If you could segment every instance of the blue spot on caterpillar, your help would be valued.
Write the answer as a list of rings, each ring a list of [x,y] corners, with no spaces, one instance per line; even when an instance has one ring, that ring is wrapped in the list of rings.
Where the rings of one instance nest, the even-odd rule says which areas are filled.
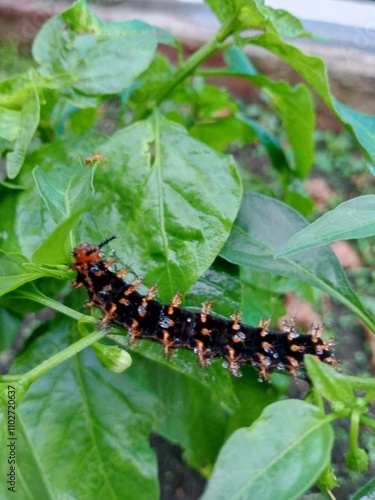
[[[284,332],[273,331],[269,329],[270,320],[260,323],[257,327],[249,326],[241,322],[241,315],[235,313],[229,320],[210,314],[211,302],[205,302],[200,313],[193,312],[179,306],[183,297],[179,294],[174,295],[171,304],[163,304],[156,300],[157,286],[151,287],[146,295],[140,294],[136,289],[143,283],[139,277],[128,283],[121,278],[129,271],[127,267],[116,273],[109,269],[115,263],[111,258],[107,259],[103,258],[100,252],[102,247],[116,237],[112,236],[98,245],[83,243],[74,248],[73,255],[75,262],[68,266],[77,271],[75,287],[84,286],[88,292],[90,305],[100,308],[104,313],[100,325],[112,322],[128,329],[131,341],[137,339],[150,339],[158,341],[163,345],[165,355],[171,350],[182,347],[193,350],[198,356],[201,365],[208,365],[212,357],[220,357],[225,359],[223,365],[227,366],[233,375],[240,376],[240,367],[247,362],[258,369],[261,377],[268,380],[271,370],[289,371],[295,377],[298,370],[303,369],[303,359],[306,354],[311,354],[321,361],[330,364],[336,363],[332,351],[335,342],[331,339],[325,342],[321,338],[322,328],[313,326],[308,334],[299,334],[295,328],[294,321],[284,325]]]

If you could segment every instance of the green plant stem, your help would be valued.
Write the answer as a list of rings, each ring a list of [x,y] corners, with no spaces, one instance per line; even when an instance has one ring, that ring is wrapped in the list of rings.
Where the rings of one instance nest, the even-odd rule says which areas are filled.
[[[375,429],[375,420],[369,417],[365,416],[361,416],[360,421],[361,424],[364,425],[365,425],[373,429]]]
[[[33,301],[43,305],[54,310],[72,318],[78,320],[87,316],[74,310],[68,307],[63,304],[52,299],[44,295],[38,290],[35,287],[35,293],[20,289],[16,291],[17,292],[11,295],[16,298],[26,298]],[[93,318],[91,318],[93,322],[97,321]]]
[[[105,336],[107,332],[105,331],[98,331],[86,336],[58,353],[50,358],[46,360],[36,367],[18,378],[18,383],[27,387],[33,382],[40,377],[57,366],[75,355],[92,344]]]
[[[365,378],[347,375],[346,374],[345,378],[349,383],[353,389],[360,390],[375,390],[375,379],[371,378]]]
[[[352,412],[351,419],[349,435],[350,451],[354,453],[355,453],[359,450],[358,444],[359,430],[359,426],[361,414],[359,410],[360,409],[356,409]]]
[[[161,86],[154,96],[136,111],[134,121],[137,121],[145,118],[150,115],[154,108],[160,104],[163,100],[172,90],[193,73],[196,68],[211,55],[220,48],[220,44],[229,36],[233,34],[235,23],[238,22],[237,14],[227,20],[221,27],[213,39],[198,49],[176,72],[173,78],[164,85]]]

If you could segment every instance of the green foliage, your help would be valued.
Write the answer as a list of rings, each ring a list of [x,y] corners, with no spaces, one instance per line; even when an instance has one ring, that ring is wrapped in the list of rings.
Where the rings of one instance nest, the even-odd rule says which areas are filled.
[[[278,498],[285,500],[299,498],[308,487],[313,484],[329,463],[329,456],[333,442],[333,433],[329,420],[317,407],[298,400],[276,402],[265,409],[261,416],[251,427],[238,429],[224,445],[217,460],[209,486],[203,497],[204,500],[214,499],[270,498],[275,497],[275,483],[279,491]],[[307,448],[309,453],[304,453]],[[293,419],[293,425],[289,424]]]
[[[223,23],[215,37],[185,61],[179,43],[170,34],[139,21],[106,23],[98,19],[81,0],[44,24],[33,45],[34,69],[0,82],[0,152],[7,166],[1,181],[0,279],[2,348],[10,347],[25,313],[48,307],[58,312],[54,318],[32,325],[29,338],[1,383],[2,415],[6,420],[8,386],[15,387],[17,408],[17,493],[21,498],[93,497],[158,499],[157,462],[147,437],[153,431],[181,446],[188,463],[210,478],[204,498],[251,498],[254,492],[263,498],[298,498],[316,482],[324,492],[337,485],[329,462],[333,438],[331,422],[340,417],[351,418],[350,449],[346,456],[348,467],[359,472],[368,466],[368,454],[358,446],[359,427],[363,423],[374,429],[374,421],[366,415],[375,387],[375,381],[342,375],[312,358],[305,362],[313,389],[311,401],[279,400],[288,377],[274,373],[270,384],[259,384],[256,370],[245,366],[241,380],[230,376],[216,359],[207,371],[200,368],[193,352],[180,352],[175,360],[163,358],[160,347],[144,340],[139,348],[125,344],[121,327],[98,332],[97,319],[81,313],[84,295],[66,285],[75,274],[67,268],[73,246],[84,241],[96,243],[115,233],[117,254],[150,284],[158,282],[161,301],[168,301],[177,290],[186,294],[183,305],[198,309],[205,299],[214,299],[213,311],[227,316],[241,305],[249,322],[283,310],[281,292],[295,288],[311,295],[312,286],[345,305],[375,332],[374,319],[351,288],[340,264],[326,244],[338,238],[363,238],[374,234],[373,194],[345,202],[310,225],[299,213],[308,214],[312,203],[300,187],[313,166],[315,113],[312,91],[316,91],[355,137],[369,161],[375,161],[374,117],[364,116],[336,101],[331,94],[323,61],[303,53],[283,37],[311,36],[291,14],[265,6],[262,0],[211,0],[207,2]],[[226,91],[206,82],[204,77],[217,75],[238,77],[257,87],[281,124],[285,141],[247,113],[245,107]],[[284,81],[275,82],[258,73],[241,49],[248,44],[263,46],[291,65],[307,82],[293,86]],[[278,184],[274,191],[260,178],[250,180],[226,152],[236,145],[249,145],[258,142],[265,147]],[[120,108],[111,136],[103,132],[102,110],[113,102]],[[224,48],[227,68],[204,70],[200,65],[214,52]],[[168,44],[178,52],[178,68],[156,51],[159,43]],[[85,164],[85,158],[97,153],[105,160]],[[0,483],[1,498],[10,498],[5,481]],[[262,31],[250,38],[244,31],[252,27]],[[331,412],[325,416],[323,400],[331,402]],[[8,438],[4,421],[1,427],[2,443]],[[1,447],[1,463],[7,463],[6,448]],[[366,392],[360,399],[356,394],[357,388]],[[374,489],[369,482],[366,493]]]

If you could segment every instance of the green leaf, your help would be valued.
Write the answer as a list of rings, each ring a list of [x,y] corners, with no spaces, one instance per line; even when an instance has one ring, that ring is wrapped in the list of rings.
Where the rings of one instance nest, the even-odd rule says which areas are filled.
[[[122,99],[129,98],[132,105],[136,106],[150,98],[150,96],[159,88],[172,78],[175,71],[173,68],[169,59],[157,53],[149,66],[135,81],[130,89],[126,92],[122,94]]]
[[[72,6],[61,13],[61,18],[67,23],[71,30],[79,32],[86,32],[93,31],[96,35],[100,34],[100,30],[102,22],[93,12],[89,9],[85,0],[77,0]]]
[[[39,63],[41,74],[53,77],[54,85],[73,102],[80,106],[79,92],[90,96],[107,95],[119,93],[130,86],[138,75],[146,69],[153,58],[157,43],[154,29],[145,23],[134,21],[111,23],[105,23],[97,19],[86,6],[84,2],[78,2],[64,13],[47,21],[43,26],[33,44],[33,53],[35,60]]]
[[[313,37],[312,34],[304,29],[301,21],[285,10],[277,9],[264,5],[264,1],[256,1],[247,0],[246,5],[241,10],[239,16],[241,20],[243,28],[258,29],[265,29],[266,31],[274,33],[281,37],[283,36],[290,37]]]
[[[0,107],[0,137],[9,143],[10,143],[16,139],[20,121],[20,112],[13,109],[9,109],[5,107]]]
[[[241,301],[241,285],[238,274],[238,267],[227,262],[222,259],[218,258],[190,289],[184,298],[184,306],[189,307],[201,308],[201,305],[208,300],[213,301],[212,308],[212,313],[228,317],[237,310]]]
[[[40,194],[47,206],[54,220],[57,224],[68,218],[72,215],[83,211],[88,208],[93,194],[92,181],[94,170],[83,165],[77,166],[73,165],[69,166],[63,166],[57,165],[50,170],[45,170],[40,167],[36,167],[32,172]]]
[[[281,9],[275,9],[265,5],[263,0],[205,0],[214,12],[223,23],[232,17],[238,19],[238,25],[233,21],[233,30],[250,28],[262,29],[276,33],[282,36],[296,37],[313,36],[309,32],[304,29],[300,21],[288,12]]]
[[[249,145],[255,138],[253,131],[246,123],[235,115],[238,109],[238,105],[227,92],[212,85],[201,84],[200,80],[196,79],[191,93],[187,93],[185,98],[191,107],[191,112],[195,117],[194,123],[189,129],[189,134],[208,145],[217,151],[223,152],[227,151],[229,145],[234,142]],[[178,101],[178,90],[172,97],[181,105]],[[188,116],[187,123],[191,122]]]
[[[269,274],[253,271],[246,267],[241,267],[240,271],[242,295],[241,310],[243,313],[243,321],[248,324],[257,325],[261,318],[267,318],[271,316],[278,318],[285,314],[285,310],[282,293],[275,284],[275,277]]]
[[[241,186],[235,165],[230,157],[220,155],[189,136],[184,128],[157,115],[151,119],[140,122],[117,132],[101,149],[110,166],[110,176],[105,169],[98,169],[96,175],[98,190],[97,199],[93,206],[93,216],[98,226],[105,230],[111,220],[111,233],[119,237],[112,245],[121,249],[121,258],[131,263],[137,272],[147,269],[146,283],[158,283],[162,300],[169,300],[176,290],[186,291],[211,264],[227,238],[240,204]]]
[[[227,116],[229,117],[218,118],[206,123],[197,123],[190,127],[189,132],[191,136],[203,142],[212,148],[219,152],[225,152],[228,150],[228,146],[234,143],[248,144],[254,141],[255,135],[250,127],[242,120],[234,116]]]
[[[268,85],[261,88],[268,95],[281,119],[284,128],[290,143],[294,158],[294,167],[301,178],[306,177],[312,167],[314,151],[313,137],[313,133],[315,126],[315,117],[312,97],[310,92],[304,85],[300,84],[292,88],[284,82],[280,82],[276,85]]]
[[[309,172],[312,166],[313,161],[314,145],[313,134],[315,123],[314,107],[312,97],[310,92],[305,85],[299,84],[293,87],[284,81],[275,82],[262,75],[255,75],[251,73],[238,72],[238,67],[245,66],[230,58],[228,59],[231,76],[238,76],[258,86],[269,99],[280,117],[283,126],[288,137],[293,156],[294,164],[294,169],[300,177],[304,178]],[[266,147],[271,147],[263,132],[260,136],[266,143]],[[252,123],[247,119],[243,117],[241,118],[251,127]],[[272,149],[270,152],[274,153],[274,144],[272,144]],[[279,165],[278,170],[283,168]],[[286,160],[282,161],[285,165]]]
[[[212,10],[222,22],[226,21],[228,18],[233,17],[237,14],[238,15],[242,7],[247,4],[248,0],[205,0],[205,4],[206,2]]]
[[[224,59],[228,67],[232,71],[248,75],[256,75],[260,73],[258,71],[251,61],[238,46],[230,46],[224,53]]]
[[[49,274],[44,271],[32,265],[24,255],[16,253],[10,254],[0,253],[0,296],[5,294],[17,288],[23,284]]]
[[[35,251],[33,254],[33,261],[37,263],[52,265],[65,264],[71,259],[72,246],[72,236],[71,238],[72,229],[81,215],[81,212],[77,212],[70,217],[59,224],[48,236]]]
[[[327,71],[324,62],[318,57],[304,54],[300,49],[284,41],[273,33],[264,33],[264,34],[251,38],[244,39],[243,41],[261,46],[272,52],[286,62],[300,74],[312,88],[316,91],[329,107],[354,135],[360,144],[366,157],[375,165],[375,117],[363,114],[355,111],[334,99],[331,93],[328,80]]]
[[[272,52],[286,62],[298,72],[317,92],[331,109],[333,108],[333,102],[329,86],[327,72],[325,65],[321,58],[303,53],[300,49],[293,45],[284,41],[279,37],[272,33],[265,33],[255,37],[242,39],[245,42],[261,46]]]
[[[293,236],[280,250],[275,256],[278,257],[289,255],[310,248],[314,248],[339,240],[361,238],[375,235],[375,195],[365,195],[343,202],[334,209],[326,213],[321,217]]]
[[[356,399],[352,387],[347,381],[345,377],[326,364],[320,362],[310,355],[306,355],[304,361],[308,374],[317,392],[330,401],[335,402],[343,402],[349,411],[350,405],[354,404]]]
[[[372,164],[375,164],[375,115],[366,115],[356,111],[334,99],[333,100],[336,112],[341,120],[354,135],[361,146],[365,155]]]
[[[215,465],[214,471],[202,500],[209,500],[254,498],[288,500],[299,498],[317,479],[329,462],[333,438],[333,431],[323,413],[316,407],[298,400],[288,400],[273,404],[266,408],[259,419],[251,427],[239,429],[231,436],[222,449]]]
[[[216,360],[207,370],[200,367],[197,357],[192,351],[178,350],[177,357],[168,360],[163,355],[161,346],[149,341],[142,341],[139,349],[131,349],[133,363],[131,369],[126,371],[141,383],[146,384],[147,390],[155,394],[158,400],[158,407],[153,415],[153,430],[172,442],[177,443],[184,449],[184,455],[188,463],[196,467],[203,467],[213,463],[223,443],[229,417],[238,403],[233,392],[233,378],[221,365],[220,360]]]
[[[57,227],[50,213],[50,208],[58,221],[63,221],[86,207],[92,200],[91,178],[96,167],[83,165],[81,159],[87,157],[94,152],[94,147],[99,147],[105,136],[96,132],[91,132],[80,135],[66,135],[39,148],[26,158],[25,167],[21,173],[20,180],[26,187],[23,191],[3,194],[0,198],[0,217],[2,221],[1,242],[1,248],[9,253],[18,251],[30,258],[43,241],[48,247],[50,243],[44,242]],[[47,204],[41,196],[36,183],[32,181],[31,170],[38,164],[38,170],[45,184],[39,185]],[[55,252],[61,263],[64,253],[66,257],[70,252],[65,245]],[[80,227],[84,225],[85,217],[82,217]],[[96,168],[105,168],[101,163]],[[53,258],[53,248],[49,257]],[[62,231],[69,230],[67,225]],[[62,232],[59,237],[63,238]]]
[[[272,23],[272,28],[276,30],[279,35],[283,37],[305,37],[314,38],[313,34],[304,28],[300,20],[287,11],[282,9],[274,9],[268,6],[262,6],[263,12],[267,14],[269,18]]]
[[[127,26],[124,22],[121,30],[119,26],[114,26],[106,31],[99,37],[86,43],[79,65],[78,61],[73,69],[74,81],[74,88],[84,93],[91,95],[102,94],[100,95],[115,94],[130,86],[134,80],[151,62],[156,48],[156,38],[154,33],[151,29],[145,30],[134,30],[130,21]]]
[[[148,443],[148,436],[152,429],[184,447],[186,459],[198,467],[210,467],[223,442],[229,418],[235,408],[241,413],[238,402],[233,394],[233,383],[237,381],[217,363],[205,370],[199,367],[197,357],[191,352],[181,352],[178,358],[167,360],[162,356],[162,346],[143,340],[138,348],[133,348],[133,365],[125,372],[117,376],[101,367],[91,352],[87,352],[56,368],[34,383],[19,407],[18,430],[23,442],[18,450],[22,458],[17,464],[18,477],[26,478],[17,485],[21,495],[28,484],[33,493],[47,484],[52,497],[64,494],[69,488],[87,495],[92,481],[96,486],[101,479],[101,488],[106,492],[111,482],[113,498],[158,498],[157,491],[150,490],[150,485],[155,484],[156,472],[155,456]],[[66,346],[68,332],[72,333],[71,323],[60,316],[40,329],[34,341],[29,341],[27,349],[18,359],[11,373],[24,373]],[[270,386],[258,384],[254,377],[250,385],[258,385],[256,415],[270,398]],[[255,413],[249,409],[241,417],[251,423]],[[91,465],[94,471],[91,475],[85,472],[86,481],[82,481],[81,472]],[[146,486],[143,497],[139,492],[139,486],[146,479]],[[102,403],[111,400],[111,412]],[[30,481],[36,469],[38,481]],[[53,468],[58,463],[58,474]],[[66,446],[61,452],[63,440]],[[75,437],[67,440],[67,435]]]
[[[0,352],[11,347],[17,336],[21,325],[21,316],[13,313],[2,307],[0,307]]]
[[[55,498],[69,496],[72,490],[77,498],[95,496],[99,490],[105,498],[120,498],[148,500],[158,498],[157,464],[155,454],[148,442],[148,436],[153,424],[153,416],[158,409],[156,398],[145,389],[145,385],[128,376],[103,369],[93,352],[87,351],[60,365],[34,383],[22,401],[17,404],[17,494],[22,498]],[[70,323],[61,317],[45,327],[45,331],[19,358],[13,372],[24,372],[65,347]],[[0,496],[8,499],[6,480],[0,484]],[[0,452],[2,464],[7,462],[7,449],[5,445]],[[4,421],[0,427],[5,431]],[[20,394],[17,389],[16,402]]]
[[[22,107],[16,112],[9,110],[6,111],[6,117],[8,119],[4,125],[10,127],[11,135],[9,139],[12,143],[12,147],[13,151],[7,154],[7,175],[12,179],[16,177],[21,169],[26,155],[27,149],[38,125],[39,121],[39,98],[36,88],[30,88],[25,97]]]
[[[221,252],[222,256],[231,262],[261,271],[284,276],[302,281],[316,287],[342,303],[360,317],[370,328],[375,329],[375,322],[366,310],[350,287],[342,267],[331,249],[327,247],[306,250],[292,256],[275,259],[275,254],[291,237],[295,233],[299,231],[307,225],[305,219],[288,206],[274,199],[258,194],[246,193],[243,198],[242,205],[230,236]]]

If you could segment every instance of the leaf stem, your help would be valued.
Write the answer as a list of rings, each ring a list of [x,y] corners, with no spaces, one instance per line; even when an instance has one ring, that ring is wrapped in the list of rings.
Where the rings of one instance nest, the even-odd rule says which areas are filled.
[[[189,76],[190,76],[199,65],[211,55],[220,48],[222,42],[234,32],[236,22],[238,22],[237,13],[230,17],[221,27],[213,39],[202,46],[186,60],[185,64],[180,67],[176,72],[173,78],[168,82],[160,87],[154,96],[141,107],[140,107],[136,113],[133,121],[137,121],[145,118],[150,115],[154,108],[159,105],[168,94],[177,86]]]
[[[103,331],[96,331],[82,338],[50,358],[46,360],[36,367],[25,374],[24,374],[18,379],[18,383],[27,387],[33,382],[40,377],[57,366],[75,355],[92,344],[105,336],[108,332],[101,330]]]
[[[349,382],[353,389],[360,390],[375,390],[375,379],[373,378],[365,378],[347,375],[345,375],[345,379]]]
[[[360,421],[361,424],[369,427],[373,429],[375,429],[375,420],[372,418],[365,416],[361,416]]]
[[[50,298],[41,293],[38,289],[35,288],[35,292],[29,292],[25,290],[19,289],[12,296],[15,298],[26,298],[33,301],[41,304],[45,306],[63,314],[76,320],[86,317],[87,316],[66,306],[65,305]],[[96,321],[93,317],[92,322]],[[87,318],[91,318],[88,315]]]

